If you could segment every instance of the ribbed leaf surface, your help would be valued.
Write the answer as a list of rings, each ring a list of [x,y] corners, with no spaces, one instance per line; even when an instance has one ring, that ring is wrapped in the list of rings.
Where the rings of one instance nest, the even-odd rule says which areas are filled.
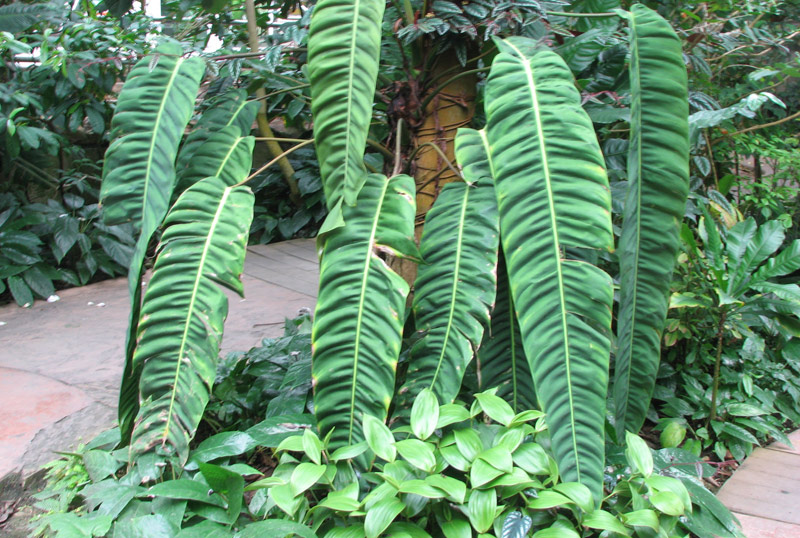
[[[152,57],[143,58],[132,69],[119,96],[115,113],[111,123],[111,136],[113,140],[105,155],[100,198],[104,207],[103,218],[107,225],[133,221],[140,233],[131,261],[128,278],[131,306],[126,346],[126,358],[119,401],[119,419],[123,443],[128,440],[138,408],[137,392],[139,373],[131,364],[140,309],[142,266],[147,248],[154,232],[160,225],[168,209],[175,179],[174,163],[179,143],[194,108],[194,102],[205,67],[200,58],[181,59],[182,50],[177,46],[166,44],[158,48],[159,56],[154,66]]]
[[[491,314],[491,322],[489,330],[485,334],[478,353],[480,380],[480,391],[484,391],[497,387],[497,395],[503,398],[511,405],[515,412],[538,408],[532,375],[523,347],[522,338],[510,294],[505,260],[501,252],[497,273],[497,287],[495,304]]]
[[[483,165],[488,170],[487,158],[481,144],[479,153],[467,151],[460,143],[464,136],[476,138],[480,145],[480,136],[474,129],[467,133],[461,130],[457,138],[457,154],[464,170],[466,180],[475,183],[452,183],[445,186],[428,214],[420,245],[423,262],[419,267],[412,307],[418,332],[424,334],[410,350],[405,396],[412,400],[424,388],[432,389],[442,404],[452,402],[458,394],[465,370],[479,345],[489,321],[489,312],[494,301],[499,229],[496,198],[490,176],[470,174]],[[468,165],[469,159],[478,160],[473,166]]]
[[[321,0],[316,4],[310,25],[308,43],[308,73],[311,89],[315,141],[328,208],[335,217],[340,215],[342,199],[347,205],[353,205],[366,178],[366,171],[363,162],[366,140],[372,115],[372,107],[378,70],[382,20],[385,4],[383,0]]]
[[[525,350],[534,378],[537,395],[547,415],[552,444],[563,480],[583,482],[600,500],[604,460],[603,431],[611,318],[612,284],[608,275],[594,265],[565,257],[566,248],[612,249],[610,198],[602,155],[590,120],[580,106],[580,98],[569,69],[558,55],[547,49],[536,49],[533,40],[513,38],[499,43],[502,52],[494,59],[486,89],[486,109],[491,160],[494,166],[503,247],[506,257],[512,297],[517,311]]]
[[[240,136],[246,136],[250,134],[251,128],[259,107],[259,101],[248,101],[246,91],[239,89],[227,93],[218,99],[201,115],[192,131],[186,138],[178,154],[176,166],[179,181],[186,168],[190,166],[195,153],[198,149],[210,136],[226,127],[233,126],[237,127]]]
[[[654,388],[660,357],[660,343],[668,306],[671,278],[679,246],[679,228],[684,214],[688,188],[688,101],[687,80],[680,40],[667,22],[647,7],[635,5],[630,12],[631,48],[630,74],[632,95],[631,128],[628,163],[629,190],[626,198],[621,236],[618,249],[620,265],[620,308],[617,325],[618,349],[615,360],[614,398],[618,442],[624,440],[626,430],[637,433],[643,424]]]
[[[101,193],[104,221],[110,225],[133,221],[143,234],[152,233],[161,223],[168,208],[175,177],[174,163],[179,143],[194,108],[194,102],[205,67],[201,58],[182,58],[180,48],[162,46],[157,50],[175,55],[160,54],[156,65],[151,69],[152,56],[144,58],[135,65],[123,86],[111,124],[111,136],[113,140],[105,155]]]
[[[242,136],[239,127],[233,125],[225,127],[209,136],[195,151],[190,163],[179,176],[176,187],[176,192],[181,192],[195,183],[206,177],[215,176],[220,178],[228,185],[233,185],[245,179],[251,170],[254,141],[254,136]]]
[[[313,352],[313,376],[315,384],[315,410],[320,431],[323,436],[335,428],[332,439],[334,447],[363,440],[361,425],[363,413],[385,420],[394,390],[395,373],[400,347],[406,297],[409,289],[404,280],[390,269],[384,259],[385,253],[416,257],[417,249],[413,239],[413,223],[415,207],[413,178],[405,175],[396,176],[388,180],[382,175],[370,174],[360,194],[357,205],[344,207],[345,225],[323,236],[320,266],[320,289],[312,334]]]
[[[248,232],[252,218],[253,196],[248,187],[231,187],[218,177],[209,177],[195,184],[182,194],[167,216],[152,278],[145,293],[134,356],[134,367],[142,367],[140,385],[141,405],[132,435],[131,452],[134,457],[154,450],[179,467],[187,460],[189,442],[193,436],[207,402],[216,371],[216,365],[228,303],[220,285],[243,294],[241,278]]]

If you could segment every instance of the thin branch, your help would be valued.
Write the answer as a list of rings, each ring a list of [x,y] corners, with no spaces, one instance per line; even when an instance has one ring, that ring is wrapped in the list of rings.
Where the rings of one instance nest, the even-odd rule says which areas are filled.
[[[595,13],[572,13],[566,12],[544,11],[548,15],[569,17],[588,18],[611,17],[619,17],[619,14],[611,12]]]
[[[408,162],[412,162],[416,155],[423,147],[428,146],[432,147],[440,156],[444,161],[449,169],[459,178],[463,179],[462,175],[455,167],[440,148],[436,144],[432,142],[425,142],[416,148],[408,158]]]
[[[465,76],[471,75],[476,73],[488,71],[491,67],[486,67],[482,68],[478,68],[462,72],[455,75],[442,83],[433,90],[422,102],[419,109],[424,111],[433,99],[437,95],[448,85],[454,81]]]
[[[305,142],[309,139],[282,138],[278,137],[253,137],[257,141],[266,141],[285,142],[289,142],[300,143]]]
[[[255,177],[263,172],[271,166],[295,151],[314,142],[314,139],[310,139],[296,145],[280,154],[264,165],[255,172],[249,175],[246,179],[235,185],[236,186],[240,186],[245,184]]]
[[[383,145],[373,139],[367,138],[366,143],[371,147],[379,151],[382,155],[388,159],[394,159],[394,154],[383,146]]]
[[[729,137],[734,136],[748,132],[761,129],[775,126],[795,119],[800,118],[800,110],[793,114],[782,119],[767,123],[753,126],[730,133],[725,136]],[[725,137],[720,137],[714,140],[713,140],[712,144],[716,144]]]
[[[401,145],[402,133],[402,129],[403,121],[401,117],[398,121],[396,135],[395,133],[396,139],[394,161],[395,159],[394,166],[392,173],[392,177],[397,175],[402,171],[401,153],[402,143]]]

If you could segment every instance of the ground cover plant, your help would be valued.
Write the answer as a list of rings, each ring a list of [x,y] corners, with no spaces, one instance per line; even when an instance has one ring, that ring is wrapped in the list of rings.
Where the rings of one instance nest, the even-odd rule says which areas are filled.
[[[251,174],[249,126],[264,113],[244,90],[221,93],[184,138],[205,65],[171,42],[134,66],[119,99],[101,194],[108,225],[131,221],[138,234],[130,270],[132,310],[118,431],[94,443],[83,458],[91,478],[77,511],[42,520],[52,530],[101,534],[163,531],[166,535],[275,533],[334,536],[507,534],[545,536],[593,536],[602,532],[643,536],[738,535],[736,523],[700,482],[711,467],[695,464],[703,451],[742,458],[760,438],[780,437],[790,400],[774,398],[775,384],[737,378],[729,357],[738,355],[753,376],[780,372],[791,396],[795,379],[779,362],[792,359],[797,313],[796,285],[788,280],[799,259],[793,243],[778,254],[781,223],[740,218],[725,198],[702,187],[704,178],[730,193],[731,182],[720,177],[708,132],[786,104],[763,88],[722,108],[688,91],[683,49],[674,29],[654,11],[639,5],[587,18],[525,4],[516,18],[494,5],[492,21],[448,2],[436,2],[430,17],[416,17],[411,6],[319,1],[309,25],[306,50],[291,52],[311,86],[284,84],[277,99],[302,120],[309,94],[321,182],[312,163],[299,178],[311,194],[322,188],[328,215],[320,234],[320,295],[309,337],[304,330],[240,357],[217,361],[227,303],[217,284],[239,292],[244,246],[255,212],[252,190],[263,170]],[[636,435],[647,417],[658,423],[663,450],[651,452]],[[140,281],[148,246],[160,233],[153,278],[142,299]],[[322,218],[320,195],[285,230]],[[443,99],[470,113],[440,124]],[[285,139],[297,158],[313,140]],[[672,270],[682,245],[678,284],[670,302]],[[664,322],[671,304],[664,363],[659,368]],[[255,229],[266,236],[281,226],[265,218]],[[451,86],[471,76],[472,98]],[[290,205],[294,187],[282,170],[273,183],[285,182]],[[393,58],[404,68],[381,70],[381,58]],[[388,78],[395,93],[375,92]],[[227,65],[224,78],[236,80],[235,67]],[[483,41],[495,33],[520,35]],[[697,221],[682,226],[686,210]],[[385,19],[400,20],[389,33]]]

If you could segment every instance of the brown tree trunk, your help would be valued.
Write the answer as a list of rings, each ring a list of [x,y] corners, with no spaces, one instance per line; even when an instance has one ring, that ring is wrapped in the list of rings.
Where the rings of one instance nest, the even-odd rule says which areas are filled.
[[[421,236],[426,215],[444,185],[458,178],[441,154],[430,145],[435,144],[451,163],[455,163],[454,140],[457,129],[468,125],[474,116],[477,74],[457,78],[448,83],[432,98],[423,111],[422,122],[412,133],[412,146],[416,153],[413,165],[416,188],[417,211],[415,221],[415,235],[418,242]],[[433,82],[428,94],[420,99],[424,102],[433,90],[450,78],[466,69],[461,66],[452,49],[440,55],[427,78]],[[411,286],[416,276],[417,267],[415,263],[397,259],[392,266]]]

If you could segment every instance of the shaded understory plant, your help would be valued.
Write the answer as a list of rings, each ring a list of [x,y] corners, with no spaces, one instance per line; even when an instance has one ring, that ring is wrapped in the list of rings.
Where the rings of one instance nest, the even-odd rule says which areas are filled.
[[[656,406],[664,417],[677,418],[693,429],[694,440],[687,441],[697,454],[702,449],[712,449],[722,461],[729,452],[739,462],[758,444],[771,438],[787,441],[783,431],[787,421],[798,423],[797,405],[800,400],[800,372],[796,339],[800,333],[800,289],[791,274],[800,269],[800,241],[784,244],[786,230],[782,221],[772,220],[759,225],[750,217],[729,226],[721,225],[705,208],[696,228],[683,227],[684,262],[678,275],[680,286],[671,298],[672,315],[667,323],[667,363],[661,373],[656,398],[661,403]]]

